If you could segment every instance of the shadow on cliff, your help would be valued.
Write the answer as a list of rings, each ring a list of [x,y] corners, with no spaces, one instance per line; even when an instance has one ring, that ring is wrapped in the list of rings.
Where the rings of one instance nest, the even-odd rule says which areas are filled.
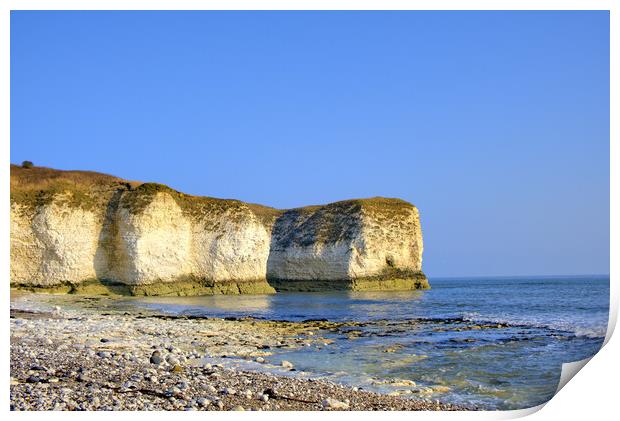
[[[93,293],[102,294],[132,295],[128,286],[118,281],[120,267],[118,248],[119,243],[118,214],[119,205],[122,197],[126,190],[117,190],[113,195],[107,205],[101,230],[98,237],[98,246],[95,254],[94,267],[97,279],[89,286]]]
[[[315,291],[319,289],[332,289],[332,282],[322,278],[321,274],[329,273],[332,280],[335,274],[344,281],[348,280],[349,259],[355,236],[361,229],[361,219],[354,215],[360,211],[360,205],[353,203],[335,203],[330,205],[287,210],[275,220],[272,231],[270,250],[268,255],[266,277],[268,283],[277,291]],[[336,246],[350,245],[345,255],[340,255],[334,260]],[[299,268],[305,268],[303,274]]]

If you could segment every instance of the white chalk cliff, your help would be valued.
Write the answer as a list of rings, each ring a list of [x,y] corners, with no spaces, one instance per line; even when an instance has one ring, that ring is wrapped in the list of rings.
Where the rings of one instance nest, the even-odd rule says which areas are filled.
[[[185,195],[160,184],[130,182],[102,174],[78,171],[61,171],[37,167],[28,169],[11,165],[11,286],[54,292],[112,293],[160,295],[271,293],[279,290],[368,289],[412,289],[429,287],[421,268],[423,245],[418,211],[413,205],[398,199],[377,198],[353,200],[284,211],[237,201]]]

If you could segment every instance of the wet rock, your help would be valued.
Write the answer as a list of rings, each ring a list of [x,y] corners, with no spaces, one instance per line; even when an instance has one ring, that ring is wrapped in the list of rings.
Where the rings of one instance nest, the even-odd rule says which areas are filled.
[[[289,369],[293,369],[294,367],[294,365],[290,362],[286,360],[282,360],[281,362],[281,366],[284,368]]]

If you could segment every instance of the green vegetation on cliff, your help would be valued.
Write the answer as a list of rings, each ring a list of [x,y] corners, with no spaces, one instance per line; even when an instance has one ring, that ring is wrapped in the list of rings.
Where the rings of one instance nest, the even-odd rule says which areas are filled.
[[[303,247],[319,243],[323,244],[348,241],[359,232],[361,222],[360,215],[366,214],[375,218],[380,222],[397,221],[399,217],[408,217],[414,206],[407,202],[400,199],[377,197],[373,198],[344,200],[325,205],[315,205],[292,209],[285,211],[279,219],[274,230],[274,235],[277,239],[279,246],[285,248],[292,245]],[[298,229],[289,230],[293,226]]]
[[[91,171],[71,170],[58,170],[46,167],[28,166],[10,165],[10,202],[32,209],[47,204],[55,200],[68,206],[91,210],[97,206],[106,205],[114,193],[123,192],[122,205],[136,213],[142,212],[158,193],[165,193],[171,196],[186,214],[196,217],[200,217],[213,212],[217,213],[228,212],[232,220],[249,210],[265,224],[270,224],[277,218],[284,215],[296,215],[311,224],[320,223],[321,228],[317,232],[317,239],[321,240],[344,235],[334,224],[334,216],[358,212],[363,208],[365,212],[374,214],[381,218],[389,218],[401,214],[412,205],[402,200],[382,197],[346,200],[324,205],[307,206],[284,211],[262,205],[247,203],[233,199],[221,199],[203,196],[195,196],[179,192],[163,184],[147,182],[128,181],[114,176]]]
[[[254,204],[250,204],[234,199],[221,199],[203,196],[194,196],[179,192],[165,185],[156,183],[144,183],[124,194],[121,206],[135,214],[143,212],[157,194],[164,193],[172,197],[185,214],[195,219],[202,220],[210,216],[225,215],[229,221],[239,223],[252,214],[265,224],[270,225],[280,212],[276,209]]]
[[[29,210],[33,210],[40,206],[48,204],[54,200],[72,207],[77,207],[89,210],[106,203],[109,199],[110,194],[118,190],[127,190],[134,184],[113,176],[89,171],[62,171],[44,167],[22,167],[12,164],[10,168],[10,197],[11,203],[19,204]]]
[[[158,193],[166,193],[175,200],[184,213],[195,218],[202,218],[210,214],[219,214],[226,213],[230,220],[235,222],[252,213],[263,223],[270,225],[281,212],[272,208],[231,199],[221,199],[184,194],[162,184],[127,181],[110,175],[89,171],[65,171],[42,167],[22,167],[11,163],[10,197],[11,203],[19,204],[29,211],[34,211],[37,207],[51,203],[52,201],[72,207],[88,210],[105,210],[115,193],[122,193],[121,205],[133,213],[141,213]]]

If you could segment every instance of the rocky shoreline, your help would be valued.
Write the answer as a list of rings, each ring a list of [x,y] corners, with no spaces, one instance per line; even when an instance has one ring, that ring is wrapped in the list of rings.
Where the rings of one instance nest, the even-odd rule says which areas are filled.
[[[33,311],[17,307],[11,309],[11,398],[11,410],[377,410],[462,410],[473,409],[428,399],[416,399],[380,394],[323,380],[305,377],[286,361],[280,359],[272,351],[278,348],[296,348],[306,346],[329,346],[329,340],[321,336],[322,329],[339,327],[324,321],[311,321],[300,323],[247,319],[239,320],[169,317],[153,314],[95,310],[105,306],[98,297],[89,309],[87,305],[78,310],[53,309]],[[241,358],[259,367],[272,367],[276,371],[237,369],[207,362],[212,356]]]

